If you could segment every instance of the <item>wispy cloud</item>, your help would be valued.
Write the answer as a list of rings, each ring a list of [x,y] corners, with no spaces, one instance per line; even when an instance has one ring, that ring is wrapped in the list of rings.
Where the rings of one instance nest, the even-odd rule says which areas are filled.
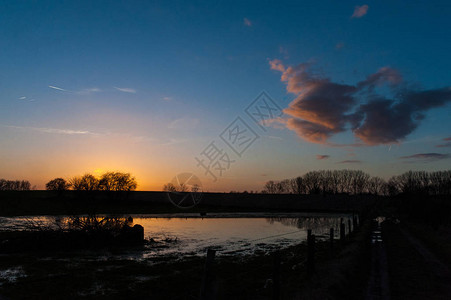
[[[296,132],[298,136],[310,142],[334,146],[327,140],[334,135],[351,129],[355,136],[367,145],[390,144],[398,143],[415,130],[422,122],[428,110],[446,105],[451,101],[451,89],[447,87],[429,90],[415,90],[407,87],[398,71],[389,67],[384,67],[354,85],[333,82],[328,78],[319,76],[311,71],[312,63],[305,63],[294,66],[285,66],[279,59],[269,61],[270,68],[282,72],[281,81],[285,82],[287,91],[297,96],[284,110],[286,117],[274,121],[281,123],[287,128]],[[388,86],[394,95],[392,99],[377,93],[382,86]],[[361,146],[361,142],[354,145]]]
[[[131,88],[127,88],[113,87],[117,90],[125,93],[132,93],[134,94],[138,92],[135,89]]]
[[[25,100],[27,98],[24,96],[22,97],[17,98],[20,100]]]
[[[252,26],[252,22],[247,18],[244,18],[243,20],[243,24],[246,26],[251,27]]]
[[[451,157],[449,154],[433,153],[421,153],[412,155],[407,156],[403,156],[399,158],[405,160],[410,160],[427,162],[445,159],[447,159]]]
[[[328,155],[316,155],[316,159],[319,160],[324,160],[330,158],[330,156]]]
[[[50,128],[40,127],[33,127],[21,126],[5,125],[1,125],[8,128],[9,128],[25,130],[29,130],[36,131],[42,133],[54,134],[75,135],[99,135],[99,134],[88,131],[81,130],[65,129]]]
[[[359,164],[363,162],[359,160],[344,160],[336,163],[339,164]]]
[[[52,89],[59,90],[59,91],[70,92],[68,90],[58,87],[50,85],[48,87]]]
[[[365,4],[366,5],[359,6],[355,6],[355,8],[352,16],[350,17],[353,18],[360,18],[367,14],[369,7],[369,6]]]
[[[165,96],[167,97],[163,97],[163,100],[168,101],[173,100],[171,99],[173,98],[169,97]]]
[[[84,95],[88,95],[94,93],[102,92],[103,91],[99,88],[95,87],[90,88],[86,88],[76,91],[68,90],[60,87],[49,85],[48,87],[56,90],[70,93],[75,94]]]
[[[445,143],[436,145],[435,147],[439,148],[450,147],[451,147],[451,137],[446,137],[448,138],[444,138],[441,140],[446,142]]]
[[[89,94],[102,92],[103,91],[99,88],[93,87],[95,88],[89,88],[83,89],[77,92],[77,94],[83,95],[87,95]]]

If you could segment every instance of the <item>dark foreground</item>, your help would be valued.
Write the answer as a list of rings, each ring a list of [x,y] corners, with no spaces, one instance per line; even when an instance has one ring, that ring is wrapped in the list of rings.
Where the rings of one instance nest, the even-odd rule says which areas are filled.
[[[56,253],[52,255],[42,252],[0,255],[1,269],[10,269],[16,271],[16,278],[11,281],[2,280],[0,288],[0,294],[10,299],[70,299],[74,298],[95,299],[188,299],[199,299],[205,265],[205,257],[190,257],[182,259],[178,257],[125,259],[120,256],[129,250],[117,249],[94,250],[69,253]],[[280,285],[278,289],[281,298],[286,299],[320,297],[316,299],[334,298],[361,299],[365,292],[367,269],[368,244],[366,238],[367,226],[363,226],[360,230],[348,236],[344,244],[336,242],[333,253],[328,242],[316,243],[316,271],[309,277],[307,271],[307,247],[304,243],[268,254],[263,253],[250,256],[242,256],[237,253],[215,258],[212,268],[211,286],[217,299],[271,299],[274,294],[274,258],[277,252],[281,262],[278,270]],[[139,248],[134,248],[135,253],[139,253]]]
[[[337,199],[315,198],[318,203],[307,197],[293,207],[292,211],[299,210],[301,206],[329,210],[346,209],[361,212],[362,225],[342,242],[335,240],[333,250],[327,241],[317,242],[315,246],[315,265],[313,273],[307,259],[309,251],[305,243],[282,249],[275,247],[271,253],[259,253],[249,256],[233,253],[215,258],[211,266],[209,280],[209,291],[217,299],[389,299],[450,299],[451,235],[449,199],[421,199],[401,198],[376,201],[367,199],[359,207],[352,198],[338,205]],[[60,251],[55,249],[36,249],[32,251],[0,252],[0,299],[200,299],[201,288],[204,281],[206,258],[195,256],[188,257],[168,256],[161,258],[140,256],[142,245],[124,248],[112,247]],[[168,211],[169,205],[155,201],[141,201],[128,199],[127,205],[122,201],[107,202],[108,199],[85,199],[66,197],[61,198],[43,197],[33,204],[29,195],[19,199],[14,195],[2,203],[29,203],[28,212],[62,212],[66,215],[68,207],[78,212],[82,208],[106,213],[126,208],[128,213],[139,211],[151,212]],[[258,198],[236,197],[221,205],[206,205],[195,207],[199,212],[212,210],[249,211],[247,205]],[[377,216],[385,216],[381,225],[381,241],[372,241],[372,219]],[[288,197],[277,206],[270,196],[266,196],[263,206],[272,211],[284,207],[294,200]],[[16,205],[9,207],[9,214],[23,212],[23,207]],[[382,243],[386,256],[374,250],[375,243]],[[386,284],[381,284],[381,267],[386,273]],[[158,244],[149,245],[155,247],[170,247],[170,243]],[[70,205],[73,199],[82,200],[74,205]],[[213,195],[211,199],[219,199],[224,196]]]
[[[139,214],[162,213],[197,212],[209,212],[269,211],[301,211],[306,212],[310,211],[339,212],[360,212],[372,207],[378,198],[377,196],[322,195],[268,194],[228,193],[203,193],[199,204],[192,206],[188,200],[182,204],[188,206],[180,208],[173,204],[169,199],[170,194],[163,192],[112,192],[94,191],[90,192],[76,191],[66,191],[62,193],[54,191],[0,191],[0,216],[41,215],[71,215],[95,213],[100,214]],[[172,198],[175,202],[178,198]]]

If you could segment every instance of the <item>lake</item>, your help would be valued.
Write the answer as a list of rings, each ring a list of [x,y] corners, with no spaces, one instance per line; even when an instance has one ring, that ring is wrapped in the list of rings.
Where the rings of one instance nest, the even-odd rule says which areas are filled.
[[[129,254],[138,259],[143,259],[160,256],[179,256],[204,255],[207,248],[213,248],[217,250],[217,255],[246,255],[256,253],[263,253],[297,244],[307,239],[307,229],[312,229],[313,233],[320,239],[329,237],[329,229],[334,228],[337,239],[339,235],[340,219],[342,218],[346,225],[352,218],[353,214],[299,213],[211,213],[203,217],[196,213],[180,213],[178,214],[161,214],[131,215],[134,224],[139,224],[144,227],[145,237],[152,240],[138,256],[136,252]],[[52,223],[57,218],[64,218],[64,216],[38,216],[28,217],[24,216],[15,218],[0,217],[0,230],[25,230],[30,223],[47,225]]]

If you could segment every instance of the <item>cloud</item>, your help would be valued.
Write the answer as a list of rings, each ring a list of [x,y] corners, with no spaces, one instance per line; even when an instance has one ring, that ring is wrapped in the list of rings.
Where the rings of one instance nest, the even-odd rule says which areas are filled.
[[[61,91],[70,92],[68,90],[58,87],[50,85],[47,87],[57,90]]]
[[[243,20],[243,24],[246,26],[251,27],[252,26],[252,22],[247,18],[244,18]]]
[[[370,100],[367,104],[361,105],[356,114],[359,118],[363,118],[363,123],[354,130],[354,134],[368,145],[398,143],[417,128],[425,118],[425,112],[433,108],[441,107],[451,101],[451,91],[447,88],[422,91],[405,91],[404,95],[399,95],[399,100],[388,99],[381,97]]]
[[[437,147],[438,148],[451,147],[451,137],[449,137],[441,139],[446,142],[443,144],[439,144],[434,147]]]
[[[163,100],[168,101],[172,100],[172,98],[170,97],[163,97]]]
[[[339,164],[349,164],[347,163],[355,164],[359,164],[363,162],[359,160],[344,160],[336,163]]]
[[[338,51],[339,50],[343,48],[344,48],[345,45],[344,42],[340,42],[336,44],[335,47]]]
[[[88,131],[77,130],[67,129],[46,128],[40,127],[26,127],[22,126],[2,125],[9,128],[18,129],[32,130],[35,131],[42,133],[56,134],[73,135],[98,135],[98,134]]]
[[[447,159],[451,157],[449,154],[431,153],[419,153],[421,154],[416,154],[408,156],[404,156],[400,157],[400,159],[409,160],[413,160],[427,162],[445,159]]]
[[[274,59],[269,61],[270,67],[272,70],[276,70],[281,72],[285,72],[285,68],[282,61],[277,59]]]
[[[102,92],[102,90],[98,88],[85,88],[87,89],[83,89],[77,92],[77,94],[84,95],[88,95],[94,93]]]
[[[376,73],[369,75],[366,79],[362,81],[357,84],[358,88],[362,88],[366,87],[371,90],[378,86],[382,86],[382,85],[387,83],[391,85],[391,86],[395,86],[402,82],[403,79],[400,73],[395,69],[388,67],[381,67]]]
[[[62,88],[55,86],[49,85],[48,87],[52,89],[53,89],[70,93],[73,93],[81,95],[87,95],[92,93],[101,92],[102,92],[102,90],[96,87],[91,88],[87,88],[77,91],[73,91]]]
[[[451,147],[451,141],[450,143],[446,143],[437,145],[435,147],[439,148],[450,147]]]
[[[113,87],[117,90],[125,93],[132,93],[134,94],[138,92],[135,89],[131,88],[125,88]]]
[[[24,96],[22,97],[17,98],[20,100],[25,100],[27,98]]]
[[[328,155],[316,155],[316,159],[318,160],[322,160],[327,159],[331,156]]]
[[[366,5],[359,6],[355,6],[355,8],[352,16],[350,17],[353,18],[360,18],[367,14],[369,7],[369,6],[365,4]]]
[[[298,136],[307,141],[331,146],[336,145],[327,140],[338,133],[352,130],[355,136],[367,145],[390,144],[398,143],[415,130],[421,123],[425,117],[425,113],[430,109],[443,106],[451,101],[451,88],[445,88],[421,91],[406,88],[401,75],[397,70],[385,66],[354,85],[333,82],[329,79],[314,74],[311,70],[311,64],[302,64],[295,66],[285,66],[282,61],[276,59],[269,61],[270,69],[282,72],[281,81],[285,82],[287,91],[297,96],[283,111],[287,116],[268,123],[273,125],[279,123],[296,132]],[[385,85],[389,86],[394,99],[376,94]],[[360,142],[354,145],[362,146]]]

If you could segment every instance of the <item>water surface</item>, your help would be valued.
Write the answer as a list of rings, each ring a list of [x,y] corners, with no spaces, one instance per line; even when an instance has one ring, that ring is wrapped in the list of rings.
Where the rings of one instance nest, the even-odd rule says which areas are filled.
[[[132,215],[134,224],[139,224],[144,227],[145,237],[152,240],[139,255],[140,259],[159,256],[171,256],[204,255],[207,248],[215,248],[218,255],[240,255],[269,252],[274,249],[283,248],[306,241],[307,229],[312,229],[313,233],[320,238],[328,238],[330,228],[334,228],[338,238],[341,217],[346,224],[352,219],[352,214],[287,213],[215,213],[202,217],[198,214],[183,213],[185,214]],[[37,216],[31,217],[0,218],[1,230],[22,230],[30,228],[30,224],[39,224],[43,226],[51,226],[55,220],[64,218],[64,216]]]

